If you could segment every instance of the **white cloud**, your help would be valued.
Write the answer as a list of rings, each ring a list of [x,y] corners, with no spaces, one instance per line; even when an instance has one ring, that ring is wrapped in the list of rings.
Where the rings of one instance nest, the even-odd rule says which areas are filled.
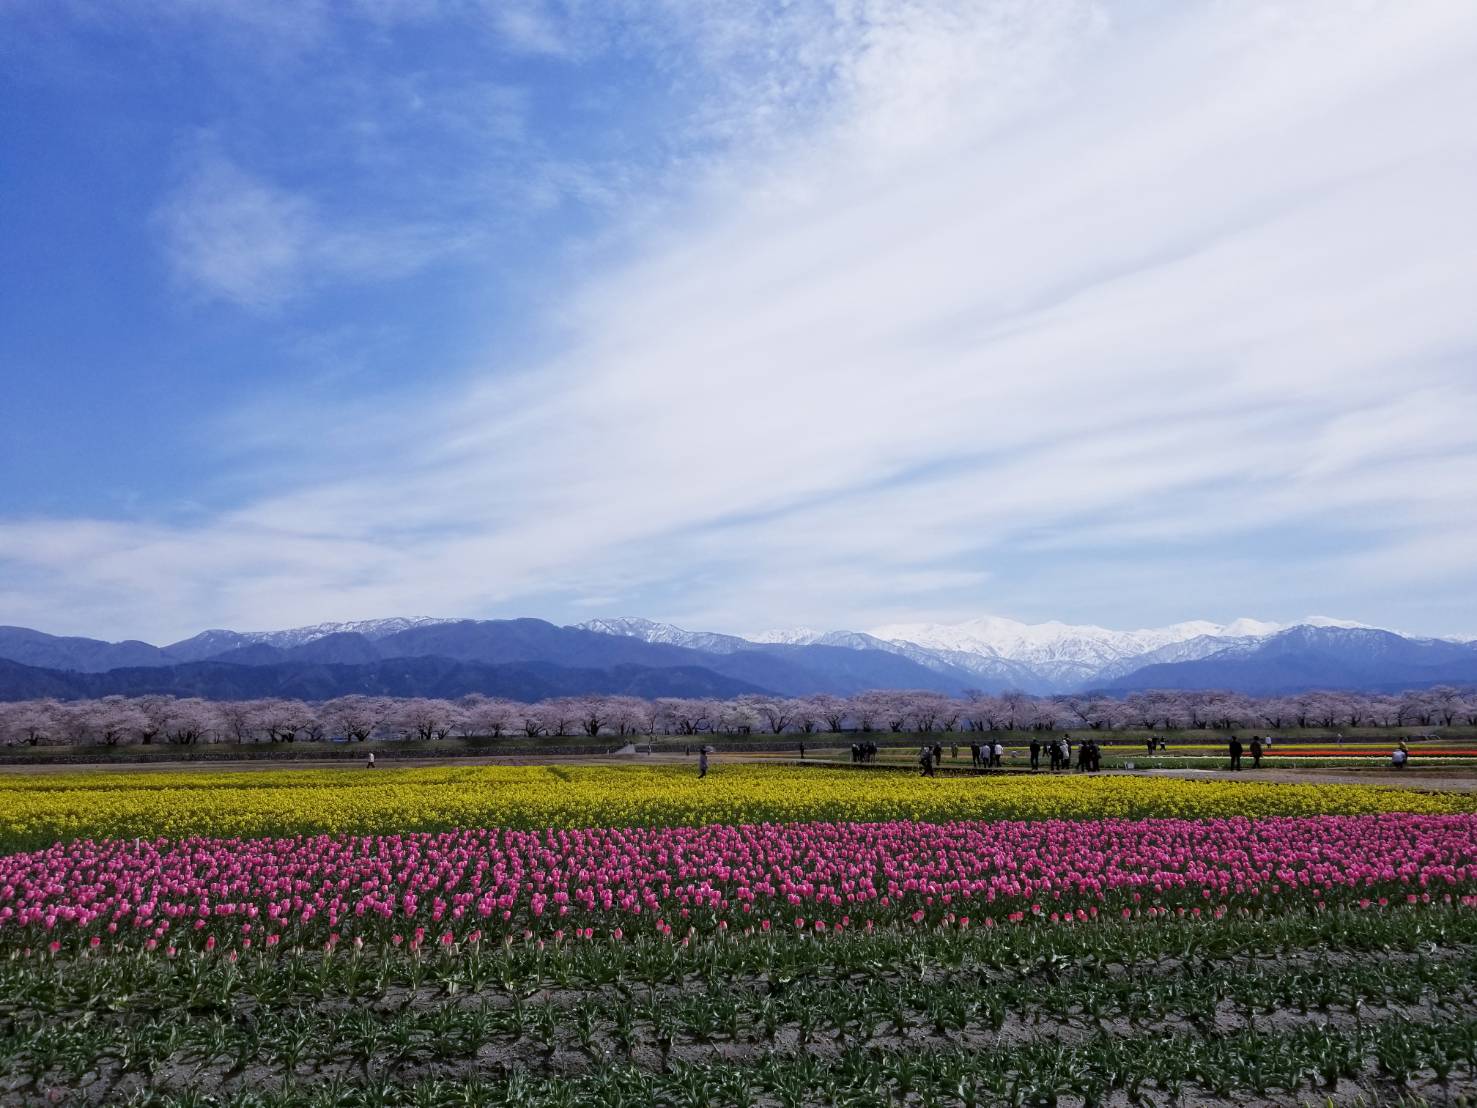
[[[1404,623],[1399,592],[1415,586],[1477,595],[1468,534],[1443,548],[1442,528],[1477,517],[1477,383],[1468,366],[1477,342],[1477,140],[1465,116],[1477,97],[1477,7],[1430,0],[1411,3],[1145,7],[1136,21],[1087,3],[867,3],[817,32],[813,14],[749,40],[713,15],[701,46],[755,81],[754,113],[722,164],[703,163],[703,191],[692,207],[645,229],[634,260],[592,275],[560,310],[569,349],[514,380],[496,376],[432,410],[403,412],[404,436],[376,456],[312,458],[297,486],[190,529],[93,528],[82,538],[45,522],[0,533],[0,549],[41,596],[67,587],[136,595],[130,629],[306,622],[397,613],[559,612],[586,597],[652,597],[685,626],[856,625],[1003,611],[1140,624],[1205,614],[1211,604],[1291,619],[1314,605]],[[343,239],[308,202],[218,166],[165,216],[179,272],[238,303],[270,304],[318,272],[370,274],[417,258],[416,241]],[[797,84],[780,71],[798,57],[810,76]],[[1102,573],[1084,583],[1081,566],[1101,554]]]
[[[218,155],[210,154],[193,163],[180,185],[154,215],[163,232],[166,256],[177,279],[191,292],[257,309],[274,306],[323,280],[378,281],[405,275],[465,244],[467,236],[450,233],[443,227],[417,224],[335,224],[312,199],[250,174]]]
[[[542,0],[495,0],[488,7],[488,14],[499,37],[508,47],[520,53],[558,57],[567,57],[573,54],[574,48],[568,36],[560,26],[554,14]]]

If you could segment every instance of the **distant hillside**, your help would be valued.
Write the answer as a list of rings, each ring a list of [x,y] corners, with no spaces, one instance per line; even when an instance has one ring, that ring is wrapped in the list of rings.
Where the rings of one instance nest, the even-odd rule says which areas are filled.
[[[606,671],[625,666],[659,670],[701,670],[726,679],[733,688],[764,689],[781,695],[850,694],[874,688],[925,689],[955,694],[980,681],[977,675],[936,662],[928,666],[889,650],[747,643],[747,650],[726,649],[715,635],[708,650],[573,627],[562,627],[537,619],[508,620],[382,620],[343,626],[357,629],[334,630],[335,625],[273,633],[212,630],[162,649],[142,643],[110,644],[88,639],[65,639],[19,628],[0,640],[0,657],[51,670],[99,673],[121,668],[175,668],[209,661],[241,667],[368,666],[395,659],[437,658],[484,666],[547,665],[569,670]]]
[[[170,666],[119,668],[101,674],[50,670],[0,659],[0,701],[50,697],[68,699],[159,694],[220,700],[280,697],[314,701],[352,694],[449,698],[478,693],[530,702],[554,697],[587,694],[727,698],[766,690],[698,667],[649,667],[625,664],[600,669],[563,667],[543,662],[483,664],[436,657],[390,659],[361,665],[296,662],[248,665],[209,661]]]
[[[170,661],[158,647],[135,640],[113,643],[83,637],[55,636],[27,628],[0,625],[0,658],[30,666],[87,672],[99,672],[126,666],[144,666],[166,664]]]

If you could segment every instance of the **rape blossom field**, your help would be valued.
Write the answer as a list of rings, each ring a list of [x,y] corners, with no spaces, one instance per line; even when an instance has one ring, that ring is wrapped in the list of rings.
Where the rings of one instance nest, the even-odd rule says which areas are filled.
[[[0,775],[0,848],[33,848],[78,838],[266,837],[305,834],[367,834],[479,828],[674,826],[829,820],[850,822],[1049,819],[1262,817],[1399,811],[1433,813],[1473,810],[1477,802],[1461,795],[1375,787],[1172,781],[1125,777],[921,778],[907,773],[869,775],[768,765],[729,765],[711,782],[680,766],[626,767],[482,767],[364,771],[347,769],[239,772]]]
[[[421,771],[64,775],[0,780],[0,1098],[17,1103],[466,1105],[1171,1104],[1420,1103],[1477,1092],[1477,796],[1361,786],[1203,782],[1125,777],[944,779],[773,766],[722,766],[704,781],[678,767],[489,768]]]

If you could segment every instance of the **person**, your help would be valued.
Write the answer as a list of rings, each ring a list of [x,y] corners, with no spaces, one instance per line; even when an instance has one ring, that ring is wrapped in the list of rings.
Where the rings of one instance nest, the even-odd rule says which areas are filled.
[[[376,768],[376,757],[374,751],[369,751],[367,759],[366,768],[371,769]]]
[[[1229,742],[1230,769],[1238,772],[1241,768],[1241,762],[1243,747],[1239,739],[1234,736],[1232,736]]]
[[[804,742],[802,740],[799,744],[799,757],[803,760],[806,755],[806,750]]]
[[[978,741],[974,741],[969,744],[973,768],[980,768],[981,764],[981,745]]]
[[[1030,767],[1032,771],[1037,771],[1040,767],[1040,758],[1041,744],[1038,738],[1033,736],[1029,745]]]
[[[959,752],[959,748],[957,742],[951,743],[951,760],[957,761]]]
[[[932,748],[926,744],[922,746],[918,759],[922,775],[928,777],[934,777],[933,758]]]
[[[1090,762],[1089,766],[1090,772],[1096,772],[1100,770],[1100,747],[1096,740],[1090,740],[1089,745],[1091,749]]]
[[[1150,736],[1147,741],[1147,752],[1151,757],[1154,753],[1156,748],[1156,741],[1154,737]]]
[[[997,740],[993,745],[992,752],[992,765],[997,768],[1003,766],[1003,758],[1004,750],[1003,743]]]
[[[1392,755],[1392,762],[1393,768],[1402,769],[1406,766],[1409,756],[1408,748],[1405,742],[1401,741]]]
[[[1260,763],[1263,752],[1263,746],[1260,737],[1253,736],[1250,746],[1250,751],[1253,761],[1253,768],[1258,770]]]
[[[941,743],[935,743],[932,748],[933,760],[934,765],[938,766],[942,764],[943,756],[943,748]]]
[[[711,748],[705,745],[700,748],[699,755],[699,775],[700,779],[705,778],[708,772],[709,764],[709,752]]]

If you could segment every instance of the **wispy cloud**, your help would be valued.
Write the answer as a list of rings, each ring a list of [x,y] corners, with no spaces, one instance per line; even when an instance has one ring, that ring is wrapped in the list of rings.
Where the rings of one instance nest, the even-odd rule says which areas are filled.
[[[566,30],[560,27],[556,16],[542,0],[500,0],[488,6],[489,17],[499,36],[511,48],[519,52],[557,57],[573,56],[574,47]]]
[[[0,550],[36,597],[80,589],[130,613],[130,629],[185,631],[205,622],[267,625],[391,613],[588,613],[588,599],[721,629],[801,622],[832,627],[996,611],[1135,624],[1196,615],[1293,617],[1319,607],[1441,632],[1434,606],[1401,598],[1413,587],[1477,597],[1477,569],[1442,545],[1445,528],[1477,516],[1476,378],[1477,218],[1477,141],[1463,113],[1477,98],[1477,8],[1432,0],[1409,4],[1134,8],[1136,20],[1088,3],[862,4],[846,19],[806,9],[778,30],[716,7],[688,42],[713,60],[715,88],[752,82],[755,98],[713,101],[730,143],[693,160],[693,200],[640,223],[621,259],[586,275],[557,310],[564,348],[515,377],[491,373],[447,401],[396,412],[403,433],[371,457],[328,448],[303,457],[300,480],[193,528],[31,523],[0,533]],[[219,297],[264,306],[324,274],[368,280],[430,257],[418,234],[344,232],[309,200],[216,162],[197,170],[163,216],[178,272]],[[1452,606],[1452,625],[1477,622],[1470,598]]]
[[[179,187],[155,213],[172,270],[186,290],[257,309],[275,306],[294,294],[327,281],[381,281],[401,277],[465,245],[469,236],[439,225],[338,223],[313,199],[250,174],[219,155],[209,155],[191,165]]]

